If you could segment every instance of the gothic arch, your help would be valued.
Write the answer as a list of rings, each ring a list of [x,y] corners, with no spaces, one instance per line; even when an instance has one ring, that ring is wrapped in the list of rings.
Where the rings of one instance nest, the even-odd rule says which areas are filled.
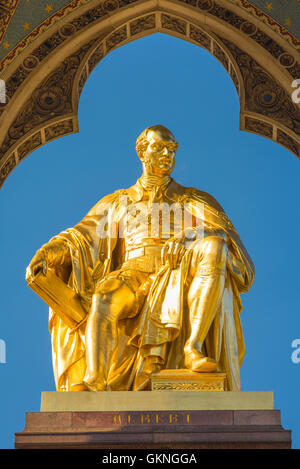
[[[207,50],[222,63],[233,81],[240,99],[240,129],[258,134],[279,143],[300,158],[300,105],[296,105],[291,98],[293,80],[300,78],[300,42],[293,35],[279,34],[276,29],[256,18],[248,11],[226,0],[105,0],[101,2],[94,0],[71,12],[49,28],[43,31],[12,60],[8,56],[0,65],[3,69],[1,76],[6,82],[8,100],[0,109],[0,187],[15,166],[37,148],[54,139],[78,131],[77,111],[81,91],[89,75],[102,58],[115,48],[147,35],[160,32],[182,38]]]

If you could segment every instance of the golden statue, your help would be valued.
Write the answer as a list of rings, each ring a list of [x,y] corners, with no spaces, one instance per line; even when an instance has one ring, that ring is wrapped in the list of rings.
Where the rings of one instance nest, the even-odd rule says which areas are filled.
[[[197,372],[226,372],[228,390],[240,391],[240,368],[244,354],[244,341],[239,317],[242,309],[240,294],[249,290],[254,278],[254,266],[234,227],[217,201],[210,195],[197,189],[182,187],[170,177],[175,164],[175,155],[178,145],[172,133],[163,126],[157,125],[146,129],[137,139],[136,149],[143,166],[143,174],[131,188],[119,190],[101,199],[75,227],[66,230],[53,238],[36,253],[27,270],[26,278],[30,285],[50,306],[49,327],[52,343],[53,367],[57,391],[148,390],[151,374],[160,370],[188,369]]]

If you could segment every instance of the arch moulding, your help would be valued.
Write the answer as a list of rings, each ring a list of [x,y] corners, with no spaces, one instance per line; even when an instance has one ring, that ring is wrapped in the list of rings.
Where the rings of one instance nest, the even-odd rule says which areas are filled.
[[[295,44],[239,6],[225,0],[107,0],[91,2],[72,12],[39,35],[12,61],[4,66],[0,78],[6,81],[7,103],[0,106],[0,186],[17,165],[35,149],[61,136],[78,132],[78,105],[81,92],[87,79],[97,64],[112,50],[132,41],[156,32],[160,32],[178,37],[204,48],[220,61],[230,76],[236,88],[240,102],[240,129],[266,137],[280,144],[300,158],[300,106],[292,101],[293,81],[300,78],[300,53]]]

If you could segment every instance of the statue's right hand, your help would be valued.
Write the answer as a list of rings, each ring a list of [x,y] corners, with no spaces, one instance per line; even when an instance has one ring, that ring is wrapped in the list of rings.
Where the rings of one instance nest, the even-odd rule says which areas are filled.
[[[46,253],[44,248],[41,249],[37,251],[37,252],[31,261],[26,271],[26,280],[28,281],[33,280],[36,275],[40,272],[42,271],[44,275],[46,275],[48,264]]]

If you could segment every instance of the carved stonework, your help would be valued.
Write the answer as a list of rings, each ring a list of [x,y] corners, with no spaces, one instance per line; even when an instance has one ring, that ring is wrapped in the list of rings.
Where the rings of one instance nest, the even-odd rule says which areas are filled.
[[[245,22],[245,19],[227,8],[219,5],[218,4],[217,2],[213,2],[213,7],[209,10],[209,14],[214,16],[226,22],[232,26],[238,29],[240,29],[242,24]]]
[[[178,36],[191,41],[208,50],[222,63],[232,79],[241,100],[241,128],[275,140],[300,157],[300,111],[285,88],[273,77],[272,72],[260,65],[262,54],[267,54],[273,64],[276,59],[280,73],[290,74],[290,84],[294,78],[300,78],[300,65],[299,54],[287,50],[262,30],[257,20],[249,21],[241,14],[224,7],[218,0],[177,0],[181,9],[185,3],[189,6],[189,10],[194,9],[195,18],[199,15],[215,16],[222,23],[222,27],[230,31],[233,27],[241,37],[245,38],[260,51],[260,62],[233,43],[218,37],[210,28],[189,23],[183,15],[157,10],[133,17],[114,27],[114,14],[121,9],[135,3],[138,0],[104,0],[95,7],[84,12],[61,26],[29,53],[6,80],[7,103],[0,106],[0,120],[14,108],[15,93],[19,89],[23,92],[24,100],[18,113],[6,133],[0,131],[1,144],[0,149],[0,171],[2,176],[13,166],[11,156],[16,151],[19,156],[15,161],[15,165],[35,148],[58,136],[77,131],[76,118],[79,96],[90,73],[103,57],[113,49],[140,36],[144,36],[155,31],[160,31]],[[76,36],[80,44],[81,33],[86,35],[89,25],[97,21],[100,32],[102,19],[107,19],[109,14],[110,18],[109,34],[106,29],[97,38],[94,34],[77,52],[63,59],[61,63],[55,63],[54,59],[57,48],[67,51],[66,43]],[[26,86],[38,69],[50,73],[36,87],[30,96],[26,96]],[[29,142],[33,134],[42,136],[41,144]],[[48,71],[44,62],[47,57],[52,65]]]
[[[14,94],[18,88],[29,75],[31,73],[31,69],[27,68],[26,68],[22,65],[20,65],[16,70],[12,76],[6,81],[6,90],[7,96],[11,98]]]
[[[41,133],[39,132],[35,134],[22,144],[20,146],[18,149],[18,155],[19,161],[23,160],[27,155],[37,148],[42,145],[42,140]]]
[[[241,73],[243,77],[245,96],[245,110],[259,114],[267,117],[280,125],[284,126],[300,137],[300,109],[293,102],[290,96],[269,73],[244,51],[237,46],[225,40],[223,40],[238,64]],[[289,143],[287,147],[300,158],[300,154],[298,147]]]
[[[56,32],[55,34],[50,37],[40,45],[37,49],[33,51],[32,55],[36,57],[41,61],[45,58],[55,49],[66,40],[66,36],[63,36],[60,32]]]
[[[269,138],[272,139],[273,135],[273,126],[264,122],[250,117],[246,117],[245,120],[245,129],[249,131]]]
[[[209,14],[218,18],[229,24],[235,28],[241,30],[245,34],[251,37],[255,42],[263,47],[271,54],[277,59],[284,51],[280,45],[269,36],[253,24],[249,22],[245,22],[245,19],[227,8],[219,5],[215,1],[213,5],[208,11]]]
[[[197,14],[197,10],[203,11],[207,14],[215,16],[234,27],[239,28],[246,34],[253,35],[253,28],[257,29],[255,25],[248,27],[244,17],[239,15],[231,10],[232,5],[224,6],[224,1],[220,6],[218,0],[179,0],[180,2],[195,8],[195,14]],[[46,30],[60,21],[72,11],[78,8],[78,4],[84,5],[91,0],[75,0],[63,7],[42,22],[35,28],[11,51],[7,55],[0,64],[0,70],[2,70],[15,59],[17,55],[23,51],[31,42],[39,36],[39,33]],[[71,22],[77,31],[97,20],[136,2],[138,0],[103,0],[101,4],[82,13]],[[234,0],[233,3],[240,4],[242,15],[246,9],[254,16],[253,21],[255,22],[262,21],[275,31],[282,38],[289,43],[299,51],[300,49],[300,40],[298,39],[282,25],[278,23],[270,16],[262,10],[255,7],[250,3],[245,0]],[[3,17],[9,10],[9,16],[4,22],[3,31],[0,30],[0,41],[2,39],[9,21],[15,10],[19,0],[0,0],[0,12],[3,12]],[[71,34],[68,28],[65,33],[61,33],[65,37]],[[270,46],[272,50],[274,43],[271,39]],[[269,46],[269,40],[267,40],[265,45]],[[260,41],[262,39],[256,38]]]
[[[238,94],[240,97],[240,85],[238,77],[236,72],[231,63],[230,70],[230,76],[234,84]]]
[[[263,47],[285,67],[289,67],[288,70],[294,78],[299,78],[300,63],[295,63],[291,69],[291,61],[296,59],[289,54],[277,43],[255,25],[247,21],[242,17],[223,7],[214,2],[206,0],[199,0],[198,3],[191,1],[179,0],[202,10],[218,18],[234,27],[239,29],[258,44]],[[37,48],[32,54],[40,61],[41,61],[54,51],[57,46],[86,26],[112,12],[138,0],[124,0],[120,2],[116,0],[106,0],[103,4],[90,10],[74,20],[70,23],[65,24],[62,28]],[[12,96],[16,90],[29,75],[30,69],[21,65],[7,82],[8,96]],[[186,22],[168,15],[162,14],[162,26],[166,29],[184,35],[186,34]],[[155,27],[151,14],[146,17],[137,19],[136,21],[131,23],[131,34],[133,35],[149,28]],[[208,49],[208,44],[201,40],[201,36],[193,30],[190,38]],[[117,41],[113,46],[109,40],[108,49],[109,50],[119,43]]]
[[[16,166],[16,159],[14,154],[10,156],[10,157],[5,163],[0,170],[0,186],[1,186],[7,177],[12,171]]]
[[[76,31],[76,27],[72,24],[70,23],[64,25],[59,29],[59,33],[62,37],[63,38],[69,38],[69,37],[74,35]]]
[[[103,5],[103,10],[106,12],[110,12],[115,10],[119,8],[119,2],[116,0],[104,0]]]
[[[256,33],[255,34],[251,36],[251,38],[268,51],[271,55],[277,59],[284,53],[284,49],[266,34],[260,30],[258,29]]]
[[[93,53],[89,59],[88,62],[89,71],[91,74],[91,72],[100,61],[101,61],[105,54],[104,53],[104,47],[102,43],[101,43]]]
[[[215,57],[219,60],[227,71],[228,71],[229,62],[228,58],[225,53],[220,47],[218,44],[214,43],[213,53]]]
[[[246,21],[240,25],[240,28],[243,33],[249,36],[253,36],[257,31],[257,26],[252,23],[248,21]]]
[[[258,28],[254,24],[249,22],[229,9],[219,5],[217,1],[205,0],[180,0],[181,2],[189,5],[198,10],[199,9],[223,21],[240,30],[245,34],[249,35],[253,40],[270,52],[273,56],[277,58],[285,52],[279,44]],[[127,6],[136,2],[138,0],[105,0],[102,4],[87,11],[71,22],[65,25],[34,52],[40,61],[44,58],[66,39],[92,23],[123,7]],[[165,27],[181,34],[185,34],[184,25],[180,20],[174,20],[179,23],[176,26],[173,19],[173,24]],[[28,35],[24,44],[19,44],[19,48],[24,48],[30,40],[30,36],[37,37],[42,24]],[[13,52],[4,59],[2,66],[7,65],[12,58],[9,57]],[[61,18],[66,8],[63,8],[60,14]],[[288,32],[283,36],[286,38],[290,36]],[[163,21],[167,21],[165,17]]]
[[[209,11],[213,8],[214,4],[215,3],[211,0],[198,0],[197,4],[198,8],[207,12],[208,11]]]
[[[280,129],[278,129],[277,134],[277,142],[279,143],[292,152],[300,157],[300,144],[297,142],[295,140]]]
[[[210,37],[206,35],[203,31],[193,25],[191,25],[190,28],[190,39],[194,41],[206,49],[210,50],[211,45],[211,41]]]
[[[0,171],[1,169],[1,159],[3,159],[4,155],[9,151],[12,145],[12,140],[9,134],[7,134],[3,142],[1,147],[0,148]]]
[[[161,390],[168,391],[166,390],[171,391],[169,390],[176,391],[224,391],[224,386],[221,384],[212,384],[190,383],[178,383],[174,384],[170,383],[154,383],[152,386],[152,390],[155,391],[163,391]]]
[[[75,112],[78,103],[72,101],[73,85],[77,71],[82,62],[83,58],[93,45],[94,41],[91,41],[74,54],[66,59],[49,75],[44,80],[27,101],[18,116],[10,127],[7,135],[0,149],[0,163],[5,154],[29,133],[34,129],[38,127],[42,128],[46,122],[51,119]],[[18,149],[19,162],[23,159],[31,152],[42,144],[41,134],[38,131],[34,136],[22,142]],[[70,125],[73,130],[73,123],[59,125],[59,131],[56,127],[56,131],[62,135],[70,133]],[[49,127],[46,131],[46,141],[56,137],[53,136],[54,128]],[[3,183],[3,175],[8,174],[7,169],[11,170],[14,166],[5,164],[5,172],[1,172],[2,176],[0,182]],[[61,132],[64,128],[64,133]]]
[[[162,370],[159,372],[155,373],[150,376],[151,386],[151,391],[216,391],[218,392],[226,390],[226,374],[217,372],[213,373],[198,373],[185,369],[172,369],[170,370]]]
[[[283,53],[279,58],[280,64],[284,66],[285,67],[290,67],[295,63],[295,59],[292,55],[285,53]]]
[[[117,46],[125,40],[126,40],[127,36],[127,32],[126,27],[125,25],[124,27],[120,28],[110,35],[106,41],[106,49],[108,53],[111,49],[112,49]]]
[[[45,138],[47,142],[59,137],[65,135],[72,133],[74,130],[73,122],[72,119],[70,119],[54,124],[50,126],[45,129]]]
[[[142,32],[146,30],[153,29],[156,27],[155,15],[151,14],[137,19],[137,20],[131,22],[130,25],[130,34],[133,36]]]
[[[283,26],[276,21],[271,15],[259,8],[255,6],[250,2],[246,0],[232,0],[237,4],[241,6],[244,9],[248,11],[255,17],[259,19],[265,23],[269,26],[279,35],[287,40],[291,44],[299,50],[300,43],[299,39],[292,34]],[[272,2],[266,2],[265,7],[269,7],[273,8],[272,6]]]
[[[36,67],[37,66],[39,62],[38,58],[32,55],[31,55],[27,57],[26,57],[23,62],[23,66],[25,70],[30,71]]]
[[[161,17],[161,23],[163,28],[184,35],[186,35],[187,22],[171,16],[166,14],[162,14]]]
[[[79,80],[78,89],[78,95],[80,96],[83,89],[85,83],[88,77],[87,69],[85,67],[82,72]]]
[[[288,70],[290,74],[291,74],[294,79],[298,79],[300,76],[300,63],[296,63],[295,65],[288,69]]]

